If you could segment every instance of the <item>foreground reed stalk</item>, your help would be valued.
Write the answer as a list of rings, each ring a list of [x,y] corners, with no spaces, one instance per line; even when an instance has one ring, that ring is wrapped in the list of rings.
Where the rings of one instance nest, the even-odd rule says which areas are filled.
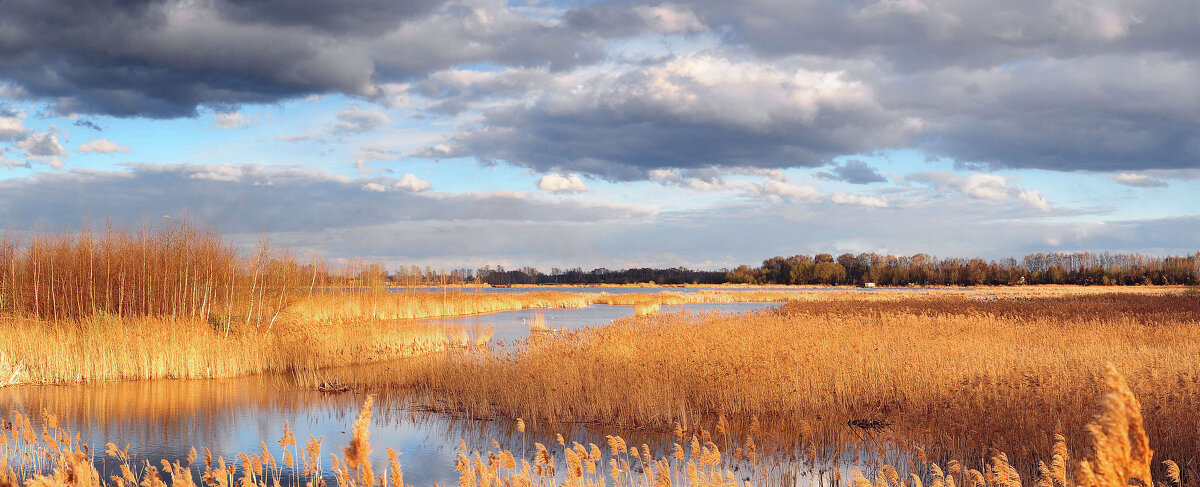
[[[604,486],[624,487],[685,485],[693,487],[787,486],[807,477],[813,485],[851,485],[855,487],[1022,487],[1125,487],[1132,486],[1195,487],[1197,469],[1168,460],[1155,464],[1140,403],[1116,368],[1109,365],[1104,375],[1106,391],[1101,410],[1084,429],[1089,440],[1085,447],[1072,451],[1060,434],[1037,464],[1037,475],[1023,478],[1007,455],[995,449],[976,460],[945,460],[944,464],[923,455],[913,455],[903,464],[829,464],[814,460],[777,462],[765,457],[749,436],[730,454],[725,424],[717,422],[712,430],[676,426],[669,454],[659,454],[646,445],[630,446],[621,436],[607,436],[606,447],[567,441],[560,435],[550,446],[535,441],[531,456],[501,448],[494,440],[491,449],[469,451],[463,443],[454,462],[461,487]],[[352,427],[352,439],[341,455],[331,453],[329,466],[322,465],[322,439],[310,437],[302,449],[286,424],[277,457],[263,441],[261,452],[240,454],[230,463],[202,447],[203,457],[194,447],[186,460],[153,463],[109,442],[103,456],[116,465],[116,473],[105,478],[97,469],[96,453],[89,450],[69,428],[59,426],[52,414],[45,417],[40,435],[27,417],[15,412],[0,424],[0,487],[98,487],[102,486],[185,487],[259,487],[278,486],[405,487],[398,453],[388,447],[388,462],[378,472],[372,463],[369,428],[374,401],[369,396]],[[851,474],[847,480],[840,473],[849,466]],[[518,426],[524,444],[525,428]]]

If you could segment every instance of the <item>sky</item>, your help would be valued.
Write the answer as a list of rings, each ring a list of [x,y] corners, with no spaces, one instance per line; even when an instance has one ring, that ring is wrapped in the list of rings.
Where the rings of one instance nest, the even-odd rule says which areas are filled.
[[[1200,249],[1200,3],[1175,0],[1020,0],[1005,2],[962,0],[702,0],[690,1],[310,0],[0,0],[0,226],[13,233],[75,231],[81,224],[158,225],[186,218],[248,247],[264,235],[274,246],[339,262],[353,259],[447,268],[484,266],[730,268],[777,255],[852,252],[994,259],[1036,252],[1127,252],[1188,255]]]

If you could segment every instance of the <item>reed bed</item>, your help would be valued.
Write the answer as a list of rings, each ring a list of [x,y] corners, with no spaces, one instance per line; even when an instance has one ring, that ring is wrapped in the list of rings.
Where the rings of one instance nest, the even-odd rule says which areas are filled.
[[[988,446],[1025,460],[1052,447],[1054,432],[1062,432],[1069,447],[1079,449],[1089,441],[1087,434],[1060,426],[1086,423],[1092,412],[1091,401],[1104,391],[1104,363],[1113,363],[1128,375],[1132,389],[1147,407],[1146,429],[1155,440],[1154,450],[1193,462],[1200,449],[1200,298],[1191,294],[1162,296],[1121,293],[1025,299],[980,299],[948,297],[866,300],[851,298],[792,302],[776,310],[745,315],[672,313],[635,317],[580,332],[533,336],[516,349],[419,357],[402,369],[357,379],[363,386],[409,393],[425,408],[473,417],[519,417],[549,423],[594,423],[616,427],[663,429],[724,417],[742,425],[763,417],[779,438],[796,438],[808,424],[826,452],[836,454],[855,439],[846,423],[889,425],[883,435],[920,446],[930,455],[962,455]]]
[[[336,323],[367,320],[397,320],[447,317],[526,309],[583,308],[593,304],[592,295],[560,292],[504,293],[434,292],[421,291],[417,292],[327,292],[305,297],[289,309],[290,313],[309,321]]]
[[[751,436],[732,448],[723,423],[715,423],[712,430],[675,428],[672,447],[666,452],[629,444],[620,436],[608,435],[605,446],[566,441],[560,434],[555,443],[527,445],[524,423],[518,419],[516,434],[522,435],[521,450],[504,449],[494,440],[490,449],[469,451],[463,442],[454,461],[461,487],[601,487],[610,483],[615,487],[686,485],[690,487],[793,486],[806,477],[811,485],[852,485],[856,487],[950,487],[958,485],[977,487],[1111,487],[1146,486],[1193,487],[1198,483],[1195,465],[1155,459],[1140,402],[1116,368],[1106,366],[1101,409],[1083,429],[1088,439],[1084,448],[1072,450],[1061,435],[1056,435],[1043,460],[1037,462],[1037,475],[1022,477],[1007,455],[994,449],[981,457],[959,460],[918,456],[905,465],[828,465],[817,462],[778,464],[763,457]],[[328,467],[323,462],[322,439],[311,437],[301,447],[295,434],[286,426],[275,455],[264,440],[261,451],[243,453],[229,461],[193,447],[187,459],[152,463],[110,442],[103,453],[93,452],[52,415],[45,415],[40,433],[19,411],[0,421],[0,486],[57,487],[144,486],[179,487],[276,486],[401,487],[406,485],[398,453],[387,447],[387,462],[376,467],[371,460],[370,426],[374,400],[368,397],[351,429],[350,445],[331,455]],[[116,465],[107,479],[97,468],[98,457]],[[850,466],[849,479],[841,475]]]
[[[337,365],[359,364],[444,350],[446,346],[445,331],[439,327],[416,324],[395,324],[387,326],[367,322],[333,325],[278,326],[269,332],[241,328],[228,333],[205,322],[154,317],[138,318],[97,317],[73,322],[45,323],[0,317],[0,358],[0,368],[13,371],[4,380],[13,384],[67,383],[73,382],[172,378],[184,379],[229,377],[255,373],[312,370]]]

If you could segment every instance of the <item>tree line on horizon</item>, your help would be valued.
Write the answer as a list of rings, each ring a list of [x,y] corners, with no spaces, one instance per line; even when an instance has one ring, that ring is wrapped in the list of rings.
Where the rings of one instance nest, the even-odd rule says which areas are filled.
[[[1048,284],[1099,285],[1200,285],[1200,253],[1184,256],[1160,256],[1084,252],[1080,253],[1030,253],[1021,259],[1009,258],[997,260],[950,258],[940,259],[923,253],[910,256],[885,255],[870,253],[833,255],[826,253],[811,255],[777,256],[765,259],[759,267],[743,265],[733,269],[695,270],[681,267],[660,269],[640,268],[613,270],[602,268],[585,271],[581,268],[565,269],[554,268],[547,274],[533,267],[515,269],[487,266],[475,269],[463,268],[445,272],[415,266],[401,267],[387,278],[396,285],[485,284],[496,286],[573,284],[580,285],[653,283],[663,285],[696,284],[836,285],[921,286],[1025,285]]]

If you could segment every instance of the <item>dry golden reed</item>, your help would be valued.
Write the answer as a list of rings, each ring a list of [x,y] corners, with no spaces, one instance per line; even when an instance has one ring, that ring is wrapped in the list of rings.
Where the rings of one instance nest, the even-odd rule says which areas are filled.
[[[1084,424],[1091,415],[1091,399],[1101,393],[1104,364],[1111,361],[1131,378],[1130,387],[1153,414],[1143,421],[1155,450],[1176,458],[1191,458],[1200,433],[1179,424],[1194,424],[1194,411],[1200,410],[1200,298],[1192,295],[1151,295],[1134,292],[1022,298],[977,299],[958,297],[829,298],[793,301],[777,310],[747,314],[658,314],[620,320],[608,326],[532,339],[517,349],[485,354],[442,354],[421,357],[384,375],[357,378],[363,385],[412,393],[414,400],[436,410],[473,417],[503,416],[545,422],[582,422],[634,428],[667,429],[723,416],[745,427],[754,416],[777,418],[770,427],[796,438],[803,422],[822,450],[858,442],[862,432],[917,444],[931,455],[959,454],[989,446],[1026,460],[1032,452],[1051,448],[1054,432],[1061,432],[1073,451],[1092,441],[1081,431],[1058,431],[1059,424]],[[845,425],[854,419],[871,429],[862,431]]]
[[[532,457],[501,448],[494,440],[491,449],[469,451],[463,443],[454,462],[463,487],[604,487],[678,486],[699,487],[795,486],[802,476],[809,476],[813,485],[840,485],[840,466],[830,471],[792,462],[772,463],[761,460],[752,438],[732,452],[718,445],[720,435],[701,428],[685,429],[677,425],[671,455],[654,455],[648,446],[629,447],[621,436],[607,436],[607,451],[592,443],[567,442],[561,435],[550,447],[536,442]],[[202,465],[197,464],[200,455],[193,448],[186,461],[151,463],[109,442],[103,455],[121,471],[105,480],[97,469],[93,453],[67,428],[58,426],[50,417],[39,435],[28,418],[15,411],[0,430],[0,487],[124,487],[128,486],[161,487],[289,487],[328,485],[320,459],[321,440],[309,437],[298,468],[283,469],[263,441],[261,452],[237,455],[237,461],[215,460],[206,448]],[[1019,487],[1023,485],[1069,487],[1122,487],[1155,485],[1150,468],[1152,457],[1139,403],[1116,368],[1109,365],[1105,374],[1107,393],[1100,411],[1086,427],[1091,440],[1084,455],[1071,455],[1060,436],[1051,449],[1054,467],[1041,466],[1039,474],[1026,483],[1005,453],[995,450],[973,460],[946,460],[944,471],[935,460],[911,457],[907,463],[870,466],[870,462],[853,462],[848,485],[866,487]],[[368,397],[353,427],[353,437],[342,458],[331,454],[331,482],[338,487],[401,487],[405,486],[397,452],[388,447],[388,461],[383,473],[375,475],[370,459],[369,428],[373,399]],[[300,452],[290,429],[278,441],[283,459]],[[1177,464],[1168,460],[1160,481],[1177,485],[1183,480]],[[1073,467],[1068,467],[1069,458],[1081,458]],[[1187,480],[1193,483],[1196,472],[1192,469]]]

